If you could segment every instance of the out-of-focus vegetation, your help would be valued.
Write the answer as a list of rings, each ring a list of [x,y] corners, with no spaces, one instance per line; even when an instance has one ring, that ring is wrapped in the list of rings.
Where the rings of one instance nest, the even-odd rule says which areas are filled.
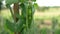
[[[60,34],[60,7],[56,7],[56,6],[55,7],[38,7],[37,10],[35,11],[35,13],[34,13],[34,18],[33,19],[34,19],[33,23],[31,24],[31,28],[26,31],[26,29],[24,29],[23,34]],[[6,27],[6,21],[5,20],[6,20],[6,17],[9,20],[13,22],[12,16],[9,9],[4,9],[4,10],[3,9],[1,10],[0,17],[1,20],[0,20],[0,34],[14,34],[14,32],[10,31],[9,29],[7,29],[7,27]],[[14,27],[14,24],[9,27]],[[0,5],[1,6],[1,5]],[[24,8],[24,7],[23,7]],[[7,21],[8,22],[8,21]],[[10,22],[9,22],[10,23]],[[10,24],[9,24],[10,25]],[[25,26],[25,25],[24,25]],[[14,30],[14,29],[13,30]]]
[[[49,10],[56,10],[54,9],[58,10],[60,7],[60,6],[56,6],[50,7],[51,6],[46,7],[44,6],[42,7],[38,6],[37,10],[40,11],[45,12],[47,10],[51,11]]]
[[[31,28],[32,29],[28,30],[28,32],[25,31],[25,34],[28,33],[33,34],[38,34],[36,33],[41,34],[60,34],[60,13],[59,15],[60,11],[60,8],[59,7],[57,8],[50,8],[46,10],[47,9],[44,10],[45,12],[40,11],[40,12],[36,10],[36,11],[34,15],[34,26],[32,23]],[[4,9],[6,10],[2,10],[1,14],[3,19],[5,18],[12,19],[11,16],[11,14],[8,9]],[[1,29],[1,31],[0,29],[1,33],[5,34],[6,33],[7,34],[8,33],[13,34],[13,33],[6,29],[5,29],[5,26],[0,28],[4,28],[4,29]],[[3,20],[2,22],[4,22]],[[3,33],[4,31],[5,33]],[[33,26],[35,27],[32,27]]]

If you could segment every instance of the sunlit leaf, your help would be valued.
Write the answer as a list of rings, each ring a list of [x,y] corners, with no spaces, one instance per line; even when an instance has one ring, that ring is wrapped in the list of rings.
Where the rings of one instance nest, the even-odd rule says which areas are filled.
[[[36,3],[34,3],[34,7],[37,8],[38,8],[38,4]]]

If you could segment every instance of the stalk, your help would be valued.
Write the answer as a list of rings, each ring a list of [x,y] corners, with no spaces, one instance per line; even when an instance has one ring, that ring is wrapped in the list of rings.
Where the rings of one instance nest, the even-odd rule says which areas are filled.
[[[15,16],[18,14],[19,16],[19,3],[14,3],[14,8],[13,6],[14,14],[14,21],[16,24],[19,19]],[[18,34],[16,33],[20,34],[20,32],[16,32],[15,30],[14,34]]]

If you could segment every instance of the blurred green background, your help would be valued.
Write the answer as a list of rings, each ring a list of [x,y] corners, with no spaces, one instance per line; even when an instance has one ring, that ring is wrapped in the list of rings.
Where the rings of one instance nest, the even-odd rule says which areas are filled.
[[[33,26],[35,26],[31,28],[31,30],[32,32],[29,33],[32,34],[60,34],[60,7],[54,6],[56,7],[39,7],[35,10],[34,17],[34,24],[30,25]],[[10,21],[12,19],[10,11],[8,8],[2,8],[1,12],[0,13],[0,34],[13,34],[13,32],[9,31],[5,26],[5,18],[8,18]],[[32,33],[33,31],[34,33]],[[29,31],[28,30],[28,32],[29,32]]]

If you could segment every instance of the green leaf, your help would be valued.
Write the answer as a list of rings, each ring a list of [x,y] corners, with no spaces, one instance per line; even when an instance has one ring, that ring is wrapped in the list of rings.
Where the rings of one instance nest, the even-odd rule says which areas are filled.
[[[18,0],[21,2],[27,1],[25,0]]]
[[[9,34],[9,32],[8,31],[2,30],[2,32],[0,32],[0,34]]]
[[[14,32],[15,30],[15,24],[11,22],[7,19],[6,20],[6,26],[10,31]]]
[[[32,13],[34,16],[35,9],[34,5],[33,7],[32,5]]]
[[[18,0],[6,0],[6,4],[11,4],[19,2]]]
[[[7,6],[5,7],[10,8],[10,5],[8,4],[5,5]]]
[[[36,0],[31,0],[34,2],[36,2]]]
[[[25,4],[26,3],[21,3],[21,5],[20,6],[22,11],[21,14],[23,17],[26,17],[26,8],[27,8]]]
[[[38,8],[38,4],[36,3],[34,3],[35,10],[36,9]]]
[[[55,29],[55,34],[60,34],[60,29]]]
[[[41,34],[47,34],[47,28],[42,28],[41,30]]]
[[[2,1],[4,0],[0,0],[0,2]]]
[[[23,30],[25,26],[24,25],[25,21],[24,23],[22,19],[21,20],[20,19],[16,25],[18,33],[19,32],[23,31]]]
[[[2,2],[0,0],[0,11],[2,8]]]
[[[18,14],[16,14],[16,17],[19,19],[23,18]]]

